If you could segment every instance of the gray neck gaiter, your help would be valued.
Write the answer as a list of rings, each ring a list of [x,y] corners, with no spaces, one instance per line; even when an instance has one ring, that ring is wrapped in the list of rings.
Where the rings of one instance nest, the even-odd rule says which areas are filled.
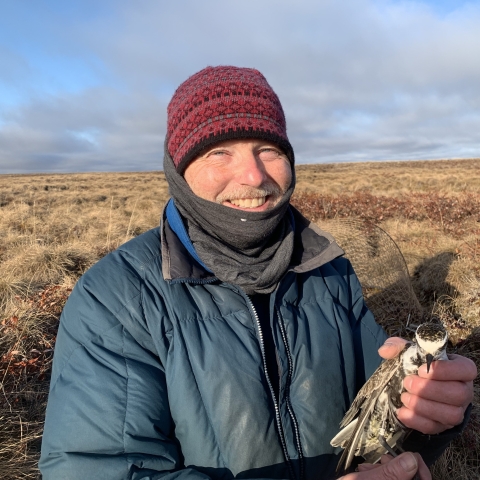
[[[241,287],[247,294],[264,293],[271,293],[287,269],[293,252],[294,233],[288,210],[290,198],[295,187],[295,177],[293,171],[291,185],[280,201],[274,208],[264,212],[250,212],[231,208],[201,198],[194,194],[182,176],[176,171],[172,159],[166,149],[164,160],[164,170],[170,193],[183,220],[189,236],[197,253],[206,266],[221,280]]]

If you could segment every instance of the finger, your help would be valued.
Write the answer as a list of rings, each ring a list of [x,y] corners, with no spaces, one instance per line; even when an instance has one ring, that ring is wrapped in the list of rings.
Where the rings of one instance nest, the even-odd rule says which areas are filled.
[[[385,359],[390,359],[396,357],[404,348],[406,343],[408,343],[406,340],[399,337],[389,337],[385,342],[379,349],[378,352],[381,357]]]
[[[450,425],[446,425],[435,421],[417,414],[412,410],[406,407],[400,407],[396,412],[397,418],[407,427],[418,431],[424,434],[433,435],[440,433],[454,426]]]
[[[343,480],[383,480],[387,479],[394,480],[412,480],[421,464],[424,464],[420,456],[417,456],[409,452],[406,452],[393,459],[389,462],[376,468],[370,469],[350,474],[340,478]],[[422,475],[421,480],[431,480],[431,476]]]
[[[390,462],[394,457],[393,458],[390,454],[386,454],[382,456],[380,462],[382,465]]]
[[[374,464],[364,463],[358,465],[357,470],[360,472],[369,471],[380,467],[380,464]]]
[[[474,393],[473,390],[473,382],[451,381],[445,381],[435,380],[428,378],[423,378],[416,375],[411,375],[404,378],[403,385],[406,391],[412,394],[428,400],[436,401],[441,400],[442,403],[455,406],[460,406],[465,407],[472,402]]]
[[[453,426],[458,425],[463,422],[465,409],[461,406],[450,405],[426,399],[404,391],[401,396],[402,403],[409,409],[415,412],[415,414],[445,425]]]
[[[450,361],[437,361],[432,363],[428,374],[426,364],[421,366],[418,371],[418,375],[423,378],[428,378],[443,381],[461,381],[465,382],[472,381],[477,377],[477,367],[473,361],[465,357],[454,354],[448,356]]]
[[[378,471],[371,474],[371,478],[374,479],[374,474],[378,472],[379,474],[378,479],[386,479],[384,478],[399,480],[411,480],[414,476],[418,469],[418,459],[410,452],[405,452],[382,466],[383,472]]]

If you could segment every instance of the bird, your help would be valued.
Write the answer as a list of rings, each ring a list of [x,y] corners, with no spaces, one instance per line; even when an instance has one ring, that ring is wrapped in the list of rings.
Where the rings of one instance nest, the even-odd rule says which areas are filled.
[[[347,472],[355,456],[361,456],[369,463],[377,463],[386,452],[396,456],[399,452],[403,452],[402,443],[411,431],[396,416],[395,411],[402,406],[401,395],[404,390],[403,385],[403,379],[409,375],[417,374],[419,367],[426,362],[428,374],[433,361],[440,360],[448,360],[446,350],[448,335],[443,325],[435,323],[423,323],[416,329],[415,340],[407,343],[400,354],[395,358],[384,360],[359,391],[356,397],[340,423],[341,430],[331,441],[331,446],[344,448],[338,464],[336,474],[341,476]]]

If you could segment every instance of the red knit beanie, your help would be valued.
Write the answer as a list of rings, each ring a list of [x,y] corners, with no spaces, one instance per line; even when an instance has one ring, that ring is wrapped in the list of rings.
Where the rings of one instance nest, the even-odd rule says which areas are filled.
[[[221,141],[239,138],[258,138],[274,142],[286,153],[293,165],[294,158],[293,150],[287,137],[285,116],[279,99],[262,74],[254,69],[229,66],[206,67],[192,76],[179,86],[168,105],[167,146],[178,173],[183,173],[188,163],[198,155],[205,147]]]

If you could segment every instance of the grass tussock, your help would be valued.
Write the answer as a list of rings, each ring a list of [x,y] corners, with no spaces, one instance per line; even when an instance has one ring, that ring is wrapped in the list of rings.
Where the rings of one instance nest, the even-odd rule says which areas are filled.
[[[168,194],[164,174],[158,172],[57,175],[0,175],[0,479],[38,479],[37,467],[53,352],[60,313],[67,298],[79,276],[104,255],[135,236],[158,225],[161,211]],[[367,302],[390,334],[411,335],[410,324],[435,314],[446,324],[452,341],[452,350],[471,358],[480,366],[480,160],[439,162],[396,162],[300,166],[297,170],[297,192],[292,201],[307,217],[334,233],[351,258],[364,286]],[[480,439],[480,387],[477,380],[471,421],[463,436],[451,446],[432,471],[437,480],[478,478]]]

